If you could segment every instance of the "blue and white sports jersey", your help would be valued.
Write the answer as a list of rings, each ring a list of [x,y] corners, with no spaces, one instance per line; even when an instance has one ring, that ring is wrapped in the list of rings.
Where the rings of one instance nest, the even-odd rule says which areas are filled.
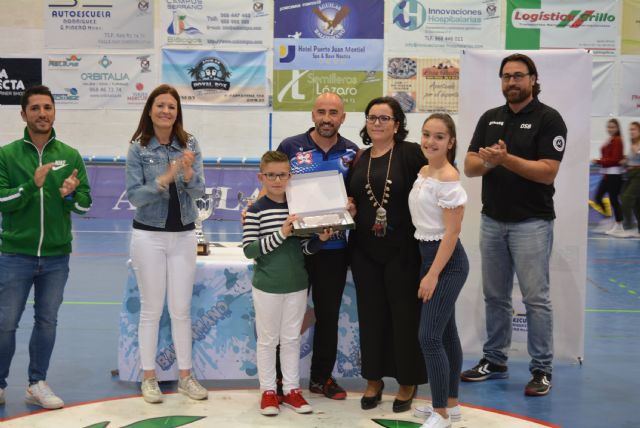
[[[292,174],[298,174],[323,171],[331,171],[336,170],[340,172],[345,179],[351,165],[359,148],[356,144],[338,134],[338,142],[326,153],[314,142],[310,135],[314,128],[312,127],[305,133],[289,137],[282,141],[277,150],[286,154],[290,160],[291,170]],[[346,231],[341,231],[324,244],[323,249],[337,249],[346,247]]]

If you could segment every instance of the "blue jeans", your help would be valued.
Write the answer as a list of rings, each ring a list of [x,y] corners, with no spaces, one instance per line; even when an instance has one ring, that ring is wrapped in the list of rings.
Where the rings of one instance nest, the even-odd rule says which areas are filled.
[[[55,341],[58,310],[63,300],[63,293],[69,273],[69,255],[62,256],[40,257],[15,254],[0,254],[0,388],[6,388],[6,383],[12,358],[15,352],[15,337],[18,324],[24,310],[32,285],[34,286],[34,323],[29,346],[30,363],[28,370],[28,377],[30,384],[45,379]]]
[[[539,369],[551,375],[552,370],[553,348],[553,322],[549,283],[549,263],[553,240],[553,221],[538,219],[529,219],[521,222],[509,223],[496,221],[482,214],[481,225],[480,242],[483,288],[485,301],[487,338],[483,348],[485,358],[495,364],[506,365],[511,342],[512,328],[512,295],[514,272],[517,276],[526,311],[528,330],[528,352],[531,357],[530,370]]]

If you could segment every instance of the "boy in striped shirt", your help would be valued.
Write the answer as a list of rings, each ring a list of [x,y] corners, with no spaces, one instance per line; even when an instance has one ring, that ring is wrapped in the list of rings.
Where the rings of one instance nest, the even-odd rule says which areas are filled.
[[[304,264],[304,254],[312,254],[320,250],[323,242],[329,239],[333,230],[328,229],[316,237],[304,239],[291,236],[296,214],[289,214],[285,191],[290,175],[289,159],[284,153],[269,150],[261,158],[259,178],[266,194],[248,208],[243,228],[243,246],[245,257],[255,260],[252,295],[256,316],[257,346],[257,365],[261,394],[261,414],[271,416],[278,415],[280,402],[299,413],[312,413],[312,408],[303,397],[299,385],[299,363],[300,331],[306,309],[308,279]],[[279,343],[280,349],[284,396],[279,399],[276,393],[276,347]]]

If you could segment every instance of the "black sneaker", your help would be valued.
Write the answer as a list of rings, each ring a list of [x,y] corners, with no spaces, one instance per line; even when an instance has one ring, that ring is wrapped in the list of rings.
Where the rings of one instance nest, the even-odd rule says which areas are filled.
[[[533,370],[531,379],[528,383],[525,388],[525,395],[530,396],[542,396],[548,394],[551,388],[551,381],[552,375],[544,372],[541,370],[537,369]]]
[[[342,400],[346,399],[347,393],[342,387],[338,385],[334,377],[329,377],[324,383],[314,380],[310,380],[309,387],[310,392],[323,395],[328,398],[336,400]]]
[[[482,358],[477,365],[472,368],[461,373],[461,379],[464,381],[473,382],[482,381],[490,379],[504,379],[509,377],[507,366],[498,365],[490,362],[486,359]]]

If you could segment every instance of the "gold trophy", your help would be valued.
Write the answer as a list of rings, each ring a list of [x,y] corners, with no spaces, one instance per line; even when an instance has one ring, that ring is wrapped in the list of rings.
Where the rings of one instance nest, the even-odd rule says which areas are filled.
[[[204,234],[202,222],[207,219],[212,215],[220,200],[221,194],[220,189],[216,188],[206,188],[204,197],[195,200],[198,216],[195,222],[195,226],[197,241],[197,255],[210,255],[210,246]]]

